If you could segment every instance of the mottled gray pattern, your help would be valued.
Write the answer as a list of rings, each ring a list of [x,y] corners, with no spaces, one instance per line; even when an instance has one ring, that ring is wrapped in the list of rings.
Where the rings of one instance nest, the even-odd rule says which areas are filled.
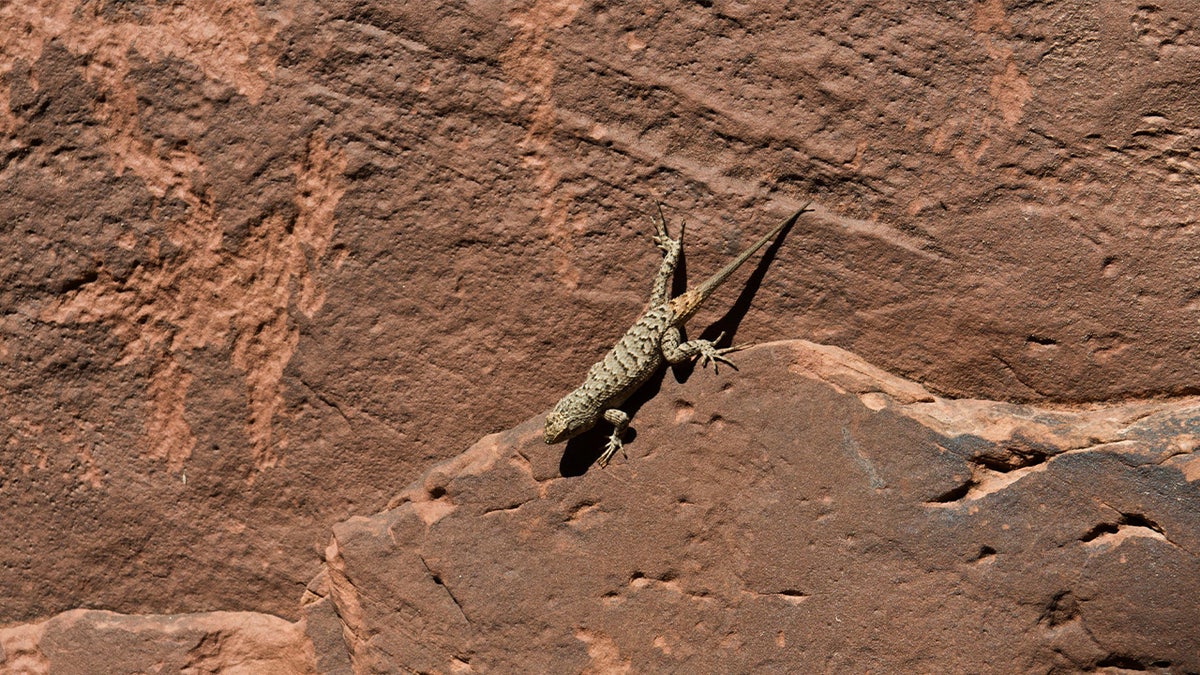
[[[807,205],[762,237],[709,279],[672,300],[667,297],[668,284],[677,264],[682,245],[683,229],[678,239],[670,240],[661,214],[656,224],[655,243],[664,254],[652,291],[648,308],[605,356],[590,369],[582,385],[561,399],[547,416],[544,431],[545,443],[552,444],[569,439],[592,428],[602,417],[614,426],[605,450],[598,460],[601,466],[606,465],[616,451],[622,448],[621,438],[629,423],[629,415],[617,408],[651,376],[665,361],[674,364],[698,355],[703,366],[712,361],[715,370],[719,362],[730,363],[723,355],[734,349],[714,347],[724,334],[713,341],[699,339],[683,342],[680,329],[714,290],[756,251],[777,235],[806,209]]]

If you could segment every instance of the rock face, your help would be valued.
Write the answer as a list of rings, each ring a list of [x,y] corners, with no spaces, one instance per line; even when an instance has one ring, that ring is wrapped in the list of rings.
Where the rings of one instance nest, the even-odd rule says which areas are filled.
[[[1200,671],[1200,607],[1193,592],[1200,575],[1200,456],[1200,397],[1067,410],[936,397],[912,382],[894,378],[839,349],[799,341],[768,344],[737,355],[741,373],[696,373],[681,385],[669,376],[637,415],[628,461],[573,476],[603,448],[603,432],[571,443],[564,452],[548,450],[540,439],[540,418],[483,440],[459,457],[435,468],[383,513],[339,523],[327,553],[328,585],[357,672],[1067,672],[1108,667],[1179,672]]]
[[[767,344],[736,354],[740,372],[715,374],[682,368],[652,382],[630,407],[637,409],[628,457],[603,470],[589,468],[606,441],[603,427],[553,449],[542,443],[540,415],[434,467],[378,514],[339,522],[325,551],[325,567],[307,587],[296,623],[252,612],[140,617],[77,609],[41,623],[0,629],[0,673],[163,672],[291,673],[638,672],[1069,672],[1110,668],[1186,673],[1200,671],[1200,605],[1193,597],[1200,566],[1200,396],[1067,408],[942,398],[837,348],[792,340]]]
[[[296,605],[304,585],[319,571],[330,528],[355,514],[379,513],[398,489],[486,435],[547,409],[638,314],[658,256],[648,240],[647,214],[656,198],[673,224],[688,220],[687,269],[708,274],[755,235],[808,199],[816,208],[771,255],[734,302],[744,275],[717,296],[692,325],[694,334],[738,329],[737,342],[803,337],[851,351],[946,397],[1111,407],[1110,401],[1170,400],[1200,393],[1198,192],[1200,5],[1184,1],[900,3],[874,0],[793,7],[722,0],[659,4],[584,3],[571,0],[483,3],[222,0],[208,3],[84,2],[81,0],[0,2],[0,624],[35,623],[80,606],[157,615],[215,610],[262,612],[291,621],[329,619],[331,599]],[[972,463],[976,448],[937,455],[963,482],[946,479],[947,503],[1039,465]],[[1091,542],[1161,530],[1176,543],[1185,535],[1139,507],[1105,512]],[[995,538],[1083,522],[1023,505]],[[626,561],[588,592],[640,572],[644,593],[674,592],[659,567]],[[730,634],[714,615],[661,634],[677,659],[690,649],[671,636]],[[985,624],[1018,625],[1043,597],[996,604]],[[1085,576],[1054,616],[1083,616],[1101,601],[1085,600]],[[782,593],[767,576],[736,585],[724,567],[703,583]],[[890,510],[858,528],[857,543],[903,524]],[[1088,638],[1118,659],[1143,659],[1098,627]],[[609,642],[570,637],[561,649],[611,655]],[[740,533],[751,559],[776,530]],[[805,487],[807,517],[821,514],[823,491]],[[586,636],[606,635],[635,659],[620,632],[578,628]],[[900,479],[872,463],[895,499]],[[858,431],[825,442],[861,447]],[[595,501],[596,519],[625,502]],[[801,649],[803,640],[785,632],[783,650]],[[428,544],[417,527],[406,555]],[[1122,546],[1168,545],[1147,535]],[[1167,647],[1145,650],[1177,664]]]
[[[303,624],[293,624],[273,616],[242,612],[221,612],[174,616],[128,616],[100,610],[72,610],[37,624],[0,629],[0,672],[27,675],[84,675],[128,673],[222,673],[228,675],[252,675],[316,673],[312,642],[305,636]]]

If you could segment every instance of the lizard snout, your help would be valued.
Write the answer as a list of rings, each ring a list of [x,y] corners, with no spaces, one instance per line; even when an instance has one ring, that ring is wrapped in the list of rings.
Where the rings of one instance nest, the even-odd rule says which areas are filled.
[[[547,415],[544,428],[544,439],[546,444],[553,444],[564,440],[568,430],[566,419],[557,411],[553,411]]]

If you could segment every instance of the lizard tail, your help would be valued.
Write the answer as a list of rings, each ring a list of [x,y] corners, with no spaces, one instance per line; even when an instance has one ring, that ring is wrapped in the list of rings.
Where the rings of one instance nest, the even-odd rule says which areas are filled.
[[[807,211],[811,202],[808,202],[796,212],[763,236],[717,272],[696,287],[687,291],[671,301],[671,307],[677,317],[690,317],[716,288],[720,286],[725,280],[763,246],[774,238],[782,231],[796,221],[798,217]]]

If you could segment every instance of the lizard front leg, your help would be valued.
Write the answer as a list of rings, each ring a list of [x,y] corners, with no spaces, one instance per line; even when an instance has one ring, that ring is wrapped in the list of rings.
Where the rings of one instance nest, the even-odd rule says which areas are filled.
[[[630,419],[628,414],[616,408],[612,408],[604,411],[603,416],[605,420],[612,424],[614,428],[604,452],[598,459],[598,463],[601,467],[605,467],[617,450],[624,452],[621,437],[628,427]]]
[[[718,366],[720,362],[725,363],[736,370],[736,366],[722,355],[730,352],[737,351],[738,347],[718,348],[714,346],[724,337],[724,331],[713,341],[699,339],[681,342],[682,338],[680,330],[676,327],[672,327],[665,332],[661,341],[661,350],[664,358],[672,365],[682,362],[694,356],[699,355],[699,362],[702,368],[710,361],[714,364],[714,372],[718,372]]]

